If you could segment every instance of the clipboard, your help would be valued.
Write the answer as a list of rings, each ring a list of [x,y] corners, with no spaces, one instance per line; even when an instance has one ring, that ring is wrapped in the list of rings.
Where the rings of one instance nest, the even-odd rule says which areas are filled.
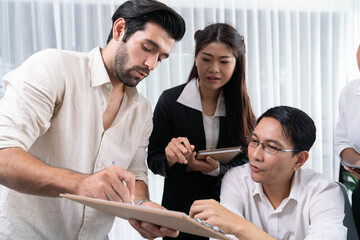
[[[207,156],[209,156],[213,158],[223,164],[227,164],[229,162],[237,155],[243,151],[242,147],[239,146],[237,147],[222,148],[216,149],[202,150],[197,152],[195,158],[199,160],[205,160]]]
[[[69,194],[60,194],[60,197],[66,198],[71,200],[121,218],[127,220],[131,218],[136,220],[149,222],[159,226],[163,226],[183,232],[201,236],[214,238],[224,240],[232,240],[223,233],[213,229],[211,225],[207,226],[182,212],[152,208],[151,207],[139,206],[123,203],[92,198]]]

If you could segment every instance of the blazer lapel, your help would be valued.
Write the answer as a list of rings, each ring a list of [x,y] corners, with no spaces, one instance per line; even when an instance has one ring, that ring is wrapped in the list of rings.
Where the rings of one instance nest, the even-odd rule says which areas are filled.
[[[195,151],[202,150],[206,149],[205,135],[202,116],[202,112],[199,111],[185,106],[185,110],[187,118],[187,122],[189,131],[188,134],[190,143],[197,143],[195,146]]]

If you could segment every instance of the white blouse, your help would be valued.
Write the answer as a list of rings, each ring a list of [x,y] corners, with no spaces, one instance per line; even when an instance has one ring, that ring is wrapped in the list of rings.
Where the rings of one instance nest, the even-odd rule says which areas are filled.
[[[220,125],[220,117],[226,116],[225,101],[222,90],[219,96],[217,102],[216,110],[214,116],[208,116],[204,114],[201,102],[201,99],[199,87],[199,79],[193,79],[186,85],[182,92],[176,101],[186,106],[202,112],[204,129],[205,135],[206,145],[206,149],[216,149],[218,142]],[[220,171],[219,168],[207,174],[214,176],[218,175]]]

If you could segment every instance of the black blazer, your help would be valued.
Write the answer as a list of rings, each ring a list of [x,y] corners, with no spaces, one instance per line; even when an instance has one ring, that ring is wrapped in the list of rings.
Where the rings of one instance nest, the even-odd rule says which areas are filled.
[[[184,212],[188,214],[190,207],[195,200],[200,199],[214,199],[219,201],[221,179],[228,169],[232,167],[241,165],[247,161],[247,157],[243,154],[240,154],[229,163],[225,165],[220,164],[220,175],[216,177],[210,176],[197,171],[190,172],[186,172],[186,165],[175,163],[171,168],[167,169],[166,164],[165,148],[173,137],[187,137],[191,144],[195,145],[195,151],[203,150],[206,148],[205,135],[202,116],[202,112],[188,107],[177,102],[177,100],[184,88],[186,84],[169,89],[163,92],[159,99],[155,109],[153,119],[154,127],[150,139],[148,150],[148,159],[147,157],[148,166],[154,174],[159,174],[165,177],[162,205],[168,209]],[[228,127],[225,122],[225,117],[220,117],[220,130],[217,148],[230,147],[227,136],[228,131]],[[180,233],[179,239],[206,239],[190,235]]]

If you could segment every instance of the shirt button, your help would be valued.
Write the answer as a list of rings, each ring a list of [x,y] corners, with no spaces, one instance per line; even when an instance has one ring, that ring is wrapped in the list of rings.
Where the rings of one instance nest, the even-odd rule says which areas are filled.
[[[103,164],[104,163],[101,162],[97,163],[97,167],[100,168],[104,167],[103,166]]]

